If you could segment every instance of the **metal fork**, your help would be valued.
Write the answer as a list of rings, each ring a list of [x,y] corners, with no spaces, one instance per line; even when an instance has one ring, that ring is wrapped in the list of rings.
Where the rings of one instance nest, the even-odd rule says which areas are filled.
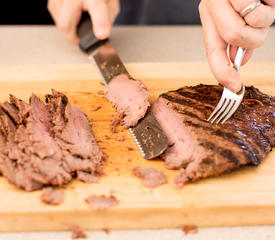
[[[245,86],[243,85],[242,84],[242,88],[238,93],[234,93],[228,89],[229,88],[224,87],[221,99],[220,100],[216,107],[207,120],[214,124],[214,122],[217,124],[221,122],[222,124],[230,118],[235,112],[239,106],[243,98],[245,90]],[[240,47],[239,47],[235,58],[233,66],[238,72],[240,71],[240,67],[244,57],[246,51],[247,50]]]

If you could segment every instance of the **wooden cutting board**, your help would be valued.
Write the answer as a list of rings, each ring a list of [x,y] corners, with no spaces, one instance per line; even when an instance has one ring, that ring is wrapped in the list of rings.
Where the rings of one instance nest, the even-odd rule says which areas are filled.
[[[4,177],[0,177],[0,231],[30,231],[67,229],[69,225],[77,225],[85,229],[114,229],[179,227],[183,225],[194,224],[198,226],[258,225],[265,224],[275,224],[275,153],[273,152],[257,167],[249,166],[219,177],[211,178],[188,184],[180,190],[176,190],[173,186],[173,178],[178,171],[166,170],[160,160],[148,161],[143,159],[139,153],[128,131],[120,129],[119,133],[113,134],[109,140],[105,139],[104,135],[110,135],[110,120],[116,115],[111,106],[97,91],[104,88],[100,83],[100,76],[92,65],[1,65],[0,70],[0,101],[7,100],[9,92],[26,101],[32,92],[41,96],[50,92],[51,88],[65,92],[72,104],[79,106],[94,122],[92,129],[99,144],[109,157],[105,170],[106,176],[102,177],[99,184],[85,184],[75,180],[67,186],[65,193],[65,202],[59,206],[49,206],[42,203],[39,198],[41,191],[28,193],[21,190],[8,183]],[[216,84],[206,63],[146,63],[142,64],[128,64],[127,68],[134,77],[143,81],[151,93],[151,101],[155,100],[160,93],[187,85],[193,85],[201,83]],[[247,85],[254,85],[267,94],[275,95],[275,62],[250,63],[241,70],[242,81]],[[152,166],[165,172],[170,183],[152,190],[145,188],[137,178],[131,175],[131,168],[137,166]],[[85,198],[92,194],[110,194],[111,191],[119,200],[120,204],[105,211],[94,211],[84,202]],[[125,136],[126,142],[119,142],[115,139],[121,136]],[[103,108],[95,112],[91,110],[99,105]],[[128,146],[134,147],[135,151],[127,151]]]

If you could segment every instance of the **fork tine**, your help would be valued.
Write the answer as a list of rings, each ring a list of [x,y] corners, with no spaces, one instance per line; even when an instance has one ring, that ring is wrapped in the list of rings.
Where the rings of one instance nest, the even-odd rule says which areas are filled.
[[[239,106],[243,98],[245,91],[245,86],[242,85],[242,90],[238,93],[234,93],[227,88],[225,86],[220,100],[218,104],[207,120],[212,122],[210,123],[214,123],[217,118],[216,124],[221,123],[219,122],[223,123],[229,119],[237,109]],[[238,47],[233,66],[238,72],[240,71],[240,67],[244,57],[246,51],[247,50],[240,47]]]
[[[227,115],[223,120],[221,123],[222,123],[222,124],[230,118],[235,112],[239,106],[240,105],[240,101],[238,102],[239,101],[234,101],[234,105],[233,106]]]
[[[227,116],[227,115],[230,111],[235,101],[236,100],[230,99],[229,98],[229,103],[223,113],[216,122],[216,124],[220,123],[220,122],[223,118]]]
[[[207,120],[208,121],[212,120],[211,119],[222,106],[225,100],[226,99],[222,96],[220,100],[215,108]]]
[[[225,101],[223,105],[212,120],[211,119],[211,123],[214,123],[217,118],[223,113],[229,103],[230,100],[227,98],[225,98]]]

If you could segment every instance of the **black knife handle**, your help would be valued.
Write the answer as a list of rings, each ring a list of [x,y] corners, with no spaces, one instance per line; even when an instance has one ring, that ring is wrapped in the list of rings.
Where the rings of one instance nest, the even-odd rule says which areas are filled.
[[[80,39],[79,46],[82,51],[86,53],[90,51],[95,49],[106,42],[109,39],[100,40],[96,38],[93,32],[93,30],[92,23],[88,14],[87,13],[83,13],[82,17],[79,24],[78,23],[77,32]]]

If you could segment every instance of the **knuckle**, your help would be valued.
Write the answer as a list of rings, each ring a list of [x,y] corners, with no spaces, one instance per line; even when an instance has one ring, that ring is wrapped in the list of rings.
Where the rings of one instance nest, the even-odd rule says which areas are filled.
[[[258,16],[256,17],[251,20],[251,24],[249,24],[253,26],[251,27],[260,27],[262,24],[262,18]]]
[[[245,19],[248,24],[252,27],[261,27],[264,20],[262,16],[258,14],[254,14],[256,15],[250,16],[248,15]]]
[[[242,33],[240,32],[242,31],[236,30],[232,30],[234,29],[229,30],[228,27],[226,30],[225,28],[224,35],[224,40],[228,43],[232,45],[238,45],[239,42],[243,41],[244,38]]]

